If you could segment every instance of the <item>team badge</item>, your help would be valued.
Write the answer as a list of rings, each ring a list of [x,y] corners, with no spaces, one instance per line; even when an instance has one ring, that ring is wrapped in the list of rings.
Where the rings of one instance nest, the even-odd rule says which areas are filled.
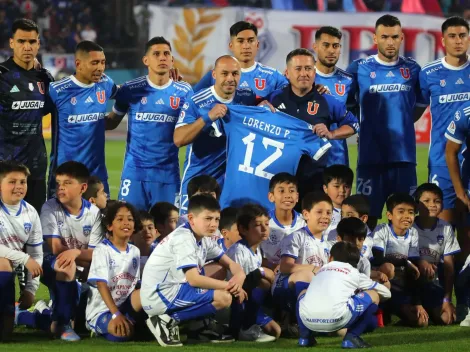
[[[147,102],[147,97],[142,97],[141,102],[141,104],[146,104]]]
[[[455,116],[454,114],[455,120],[455,121],[459,121],[461,117],[460,111],[456,111]]]
[[[89,236],[91,234],[92,226],[88,225],[84,225],[86,226],[83,226],[83,232],[84,236]]]
[[[255,87],[259,90],[264,90],[266,86],[266,81],[265,79],[255,78]]]
[[[29,233],[30,232],[32,228],[32,224],[30,223],[24,223],[24,229],[26,233]]]
[[[180,98],[178,97],[171,96],[170,99],[170,105],[172,109],[178,109],[180,102]]]
[[[70,102],[71,102],[72,105],[76,105],[77,101],[76,97],[72,97]]]
[[[34,86],[33,83],[29,83],[28,88],[31,90],[29,91],[33,91],[34,90]]]
[[[440,80],[440,85],[441,87],[445,87],[446,86],[446,82],[445,79],[441,79],[443,80]]]
[[[441,234],[440,233],[437,237],[437,243],[442,246],[444,242],[444,236]]]
[[[319,105],[320,104],[316,103],[308,102],[307,111],[308,114],[312,115],[316,115],[318,111]]]
[[[359,298],[364,298],[364,293],[362,292],[360,292],[356,294],[356,297]]]
[[[97,91],[96,94],[97,99],[100,104],[104,104],[106,101],[106,94],[104,90],[99,90],[101,91]]]
[[[138,258],[133,258],[132,260],[132,264],[134,269],[137,269],[138,264],[137,259]]]
[[[374,78],[372,79],[376,78],[376,74],[374,71],[370,73],[370,78]]]
[[[409,68],[400,68],[400,72],[403,78],[405,79],[409,79],[410,77],[410,72]]]
[[[344,96],[345,92],[345,84],[341,84],[337,83],[335,85],[335,90],[336,94],[340,96]]]
[[[45,93],[45,86],[43,82],[37,82],[38,89],[40,93],[44,95]]]
[[[453,134],[455,133],[456,127],[454,120],[453,122],[452,120],[448,127],[448,131]]]

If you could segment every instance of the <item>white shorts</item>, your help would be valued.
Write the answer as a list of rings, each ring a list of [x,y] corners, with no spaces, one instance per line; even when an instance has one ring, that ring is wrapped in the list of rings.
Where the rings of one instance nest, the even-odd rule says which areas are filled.
[[[312,305],[305,301],[305,296],[300,298],[299,305],[299,314],[301,319],[303,323],[309,330],[319,332],[333,332],[341,329],[347,325],[351,319],[353,315],[350,309],[346,306],[342,311],[336,312],[332,312],[331,310],[327,310],[323,312],[312,312]]]

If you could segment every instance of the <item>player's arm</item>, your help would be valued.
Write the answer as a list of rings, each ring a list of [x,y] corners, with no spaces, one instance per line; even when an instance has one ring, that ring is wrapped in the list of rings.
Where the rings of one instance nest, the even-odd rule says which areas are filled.
[[[115,99],[115,103],[111,112],[106,115],[105,122],[105,130],[112,130],[118,127],[121,122],[126,114],[129,108],[132,95],[126,84],[118,89],[114,88],[115,90],[113,94],[113,98]]]
[[[333,97],[329,96],[325,96],[326,102],[327,100],[331,120],[336,123],[337,123],[339,127],[336,130],[330,131],[325,124],[319,124],[315,125],[313,130],[317,135],[321,137],[325,137],[330,140],[345,139],[353,135],[358,132],[359,128],[359,124],[357,119],[351,112],[347,110],[346,106]]]
[[[420,105],[418,106],[419,105],[415,106],[413,115],[414,117],[414,122],[417,122],[422,116],[426,110],[427,108],[427,106],[422,106]]]
[[[452,302],[452,293],[454,282],[454,259],[452,255],[446,255],[448,256],[444,256],[444,264],[443,262],[444,270],[444,300],[447,300],[447,304]]]
[[[391,293],[389,289],[383,285],[377,282],[375,282],[364,274],[360,273],[359,281],[357,289],[361,291],[374,290],[377,292],[381,300],[382,301],[386,300],[390,298],[391,298]]]
[[[419,70],[419,78],[416,83],[415,89],[416,99],[416,103],[413,116],[414,116],[414,122],[418,121],[421,118],[430,102],[430,93],[427,80],[427,76],[424,70],[423,72],[417,63],[416,65]]]
[[[296,259],[292,257],[287,255],[283,255],[282,257],[281,255],[280,266],[280,272],[283,274],[292,274],[301,271],[310,271],[314,273],[315,275],[320,269],[320,267],[316,267],[315,265],[305,264],[299,264],[295,263]]]
[[[113,130],[119,126],[125,115],[125,113],[123,114],[119,112],[113,110],[113,111],[107,114],[105,118],[105,129],[108,130]]]
[[[236,256],[233,261],[230,257],[225,254],[224,254],[219,258],[219,263],[225,268],[230,271],[233,276],[231,280],[228,282],[235,282],[240,285],[241,288],[243,286],[245,281],[250,275],[246,275],[246,274],[241,265],[236,261]]]
[[[184,273],[187,281],[190,286],[205,289],[224,290],[228,287],[228,282],[215,279],[201,275],[200,274],[196,266],[192,267],[183,268]]]

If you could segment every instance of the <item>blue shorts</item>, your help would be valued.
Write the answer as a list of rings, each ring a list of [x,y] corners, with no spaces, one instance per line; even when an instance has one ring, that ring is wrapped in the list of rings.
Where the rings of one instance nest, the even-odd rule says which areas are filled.
[[[424,284],[420,289],[421,293],[421,301],[423,306],[426,310],[441,307],[442,305],[445,293],[443,288],[435,282],[429,282]]]
[[[348,306],[352,314],[351,318],[345,327],[348,328],[352,326],[357,320],[369,307],[369,306],[373,304],[373,302],[371,298],[368,293],[362,292],[358,293],[352,297],[353,301],[353,306],[352,306],[348,304]]]
[[[210,289],[211,290],[192,287],[187,283],[182,284],[178,293],[174,300],[170,303],[159,291],[158,293],[160,297],[165,303],[167,307],[165,314],[171,315],[174,320],[181,321],[178,317],[178,312],[183,311],[191,311],[196,310],[205,305],[213,302],[214,298],[214,290]]]
[[[264,313],[262,309],[260,308],[258,312],[256,320],[256,324],[262,327],[263,327],[269,323],[273,320],[271,317]]]
[[[413,194],[417,186],[416,165],[409,163],[395,163],[395,164],[368,166],[358,166],[357,171],[357,180],[356,193],[368,196],[370,204],[370,216],[374,217],[381,218],[383,208],[388,197],[392,194],[398,192]]]
[[[169,183],[151,182],[134,180],[131,178],[126,178],[122,177],[118,199],[131,203],[138,209],[148,211],[156,202],[167,202],[174,204],[180,185],[177,183]]]
[[[101,314],[98,318],[96,322],[96,326],[92,326],[88,324],[97,334],[102,336],[108,340],[114,342],[125,342],[130,339],[126,337],[118,337],[108,333],[108,327],[109,323],[112,319],[112,312],[108,311]],[[128,320],[135,323],[133,319],[128,315],[134,311],[131,304],[130,296],[128,298],[122,305],[118,307],[121,314],[125,315]]]
[[[449,172],[447,167],[439,166],[430,166],[429,169],[428,178],[428,182],[434,183],[441,188],[444,197],[443,202],[443,210],[448,209],[453,209],[455,206],[456,194],[452,182],[450,178]]]

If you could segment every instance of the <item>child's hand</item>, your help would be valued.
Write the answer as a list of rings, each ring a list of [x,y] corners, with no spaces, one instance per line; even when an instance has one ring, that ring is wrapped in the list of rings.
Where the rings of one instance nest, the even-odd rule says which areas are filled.
[[[242,289],[242,288],[239,284],[234,281],[230,280],[227,284],[226,291],[227,291],[234,296],[237,297]]]
[[[18,300],[19,304],[19,308],[22,310],[24,310],[28,309],[33,305],[34,301],[35,295],[28,291],[24,290],[21,294]]]
[[[409,271],[412,277],[416,280],[420,277],[420,273],[419,270],[412,262],[408,261],[408,265],[407,268]]]
[[[450,321],[446,322],[444,323],[451,324],[456,321],[456,311],[454,305],[450,302],[444,302],[442,305],[441,312],[441,316],[445,315],[446,314],[449,320]]]
[[[239,300],[237,301],[241,304],[244,301],[248,299],[248,295],[247,294],[245,290],[244,292],[243,288],[238,295],[239,296],[234,296]]]
[[[27,269],[31,274],[33,278],[35,278],[42,275],[43,272],[42,269],[41,265],[32,258],[29,258],[25,266]]]
[[[76,249],[70,249],[72,250],[67,250],[61,253],[57,256],[56,262],[59,268],[63,269],[69,266],[73,263],[74,263],[76,259],[80,254],[80,250]]]
[[[383,284],[389,281],[388,276],[385,274],[381,272],[377,272],[378,274],[377,273],[379,283]]]
[[[109,324],[111,331],[113,331],[114,335],[122,337],[126,337],[131,335],[132,329],[132,324],[125,316],[120,313],[118,313],[117,317],[111,320]]]
[[[419,305],[415,307],[418,320],[421,318],[427,322],[429,319],[428,313],[426,311],[422,305]]]
[[[428,262],[424,260],[420,263],[421,268],[421,272],[425,277],[425,278],[429,280],[433,280],[435,276],[435,271],[436,273],[437,266]]]

